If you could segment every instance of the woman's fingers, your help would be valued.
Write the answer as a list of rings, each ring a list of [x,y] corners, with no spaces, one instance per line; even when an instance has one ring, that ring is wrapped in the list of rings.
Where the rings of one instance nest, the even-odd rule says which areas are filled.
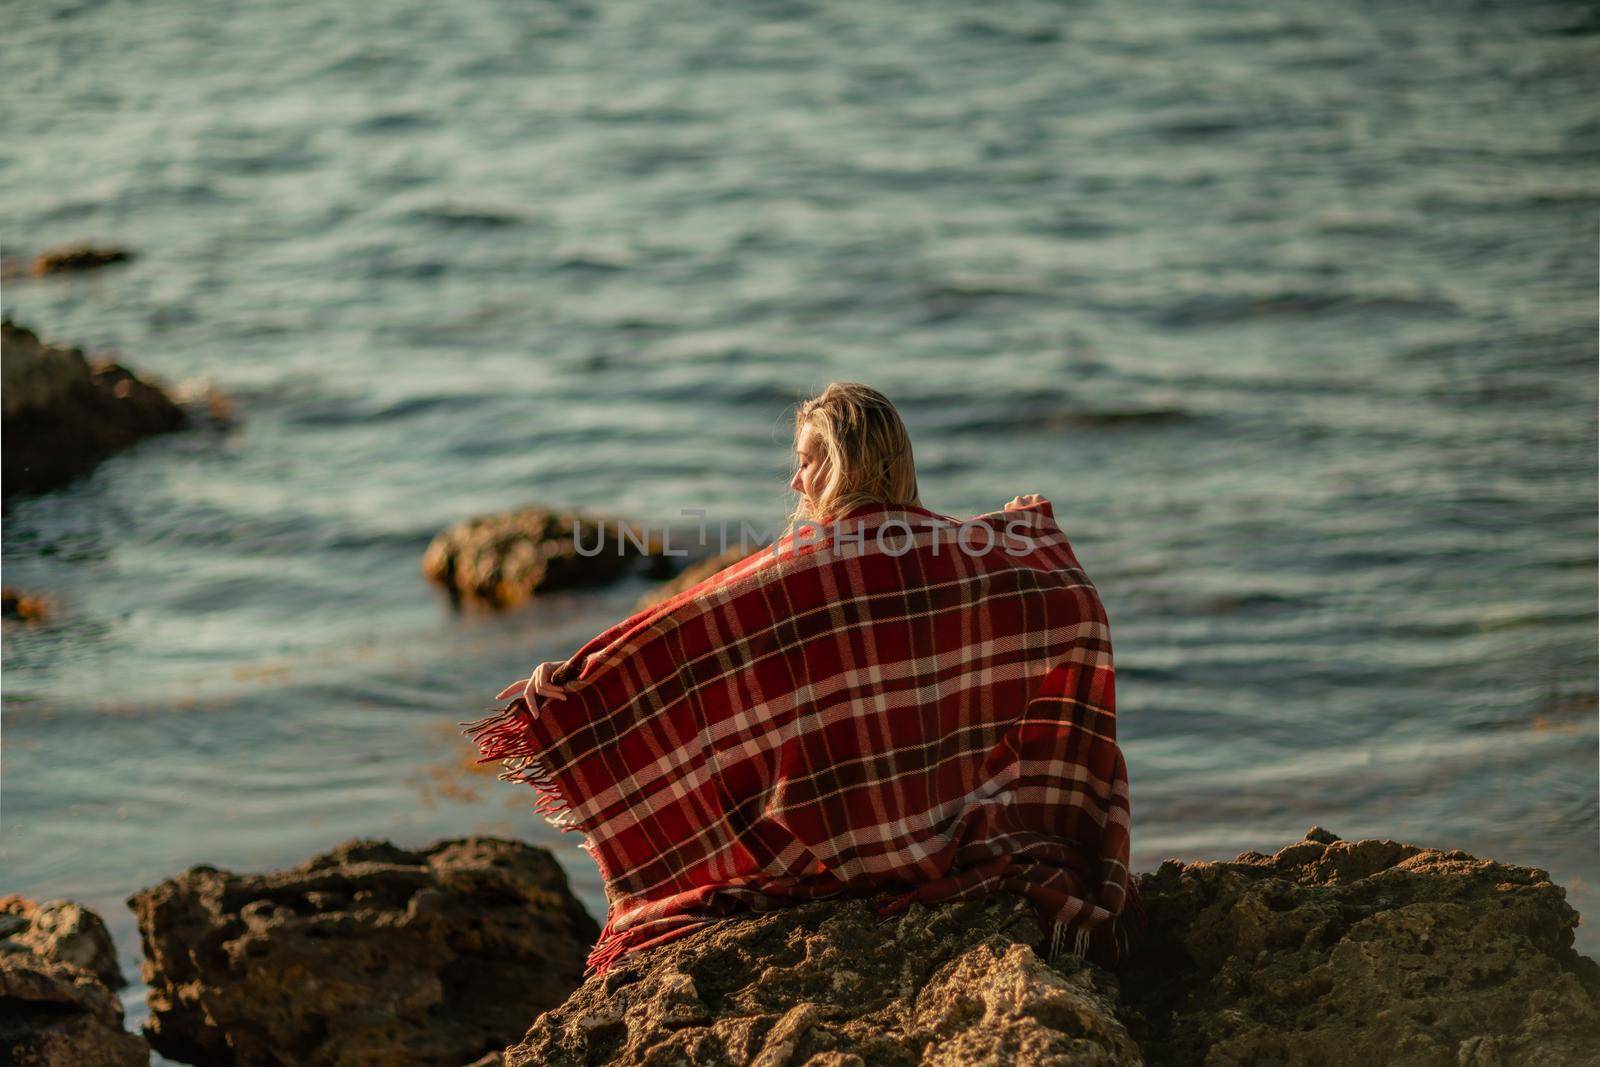
[[[1028,507],[1043,502],[1044,498],[1039,494],[1033,492],[1015,497],[1004,506],[1004,510],[1013,510]]]
[[[547,680],[550,674],[566,661],[547,661],[538,665],[532,675],[528,678],[517,681],[508,686],[497,695],[496,700],[505,700],[520,694],[531,709],[535,705],[535,695],[542,695],[550,699],[565,699],[567,693]]]

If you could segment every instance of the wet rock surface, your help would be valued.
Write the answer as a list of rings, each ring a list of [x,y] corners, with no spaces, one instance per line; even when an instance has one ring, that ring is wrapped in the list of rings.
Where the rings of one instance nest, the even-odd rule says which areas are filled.
[[[1115,1013],[1116,979],[1076,957],[1052,967],[1041,959],[1045,939],[1026,898],[1005,892],[987,899],[928,908],[917,905],[880,923],[873,910],[877,897],[817,902],[752,917],[728,919],[627,959],[588,982],[559,1007],[538,1018],[522,1042],[504,1051],[506,1065],[669,1064],[840,1067],[870,1064],[1139,1064],[1140,1053]]]
[[[663,541],[640,524],[609,517],[532,505],[511,511],[472,518],[439,533],[430,544],[420,564],[424,576],[444,587],[455,600],[497,609],[515,606],[540,592],[609,583],[633,572],[661,579],[672,575],[676,559],[666,556]]]
[[[127,1067],[149,1063],[149,1048],[143,1038],[125,1030],[123,1009],[113,989],[125,985],[106,926],[97,914],[73,902],[57,899],[40,904],[21,896],[0,897],[0,1062],[17,1067]]]
[[[1149,939],[1120,971],[1124,1016],[1151,1064],[1247,1064],[1575,1065],[1600,1062],[1600,966],[1571,948],[1578,916],[1543,870],[1381,839],[1348,842],[1314,826],[1303,840],[1269,856],[1247,851],[1230,862],[1167,863],[1139,878],[1150,921]]]
[[[108,359],[89,360],[80,348],[43,343],[36,333],[6,317],[0,324],[0,365],[4,365],[0,393],[3,398],[3,482],[5,495],[53,489],[88,471],[108,455],[147,436],[181,429],[190,422],[183,408],[157,384]]]
[[[377,840],[351,840],[288,871],[242,875],[202,865],[130,897],[144,945],[143,975],[150,988],[148,1038],[161,1055],[184,1062],[247,1065],[467,1064],[514,1041],[541,1012],[560,1003],[580,983],[585,956],[600,928],[572,895],[562,868],[547,850],[499,837],[444,840],[414,852]]]

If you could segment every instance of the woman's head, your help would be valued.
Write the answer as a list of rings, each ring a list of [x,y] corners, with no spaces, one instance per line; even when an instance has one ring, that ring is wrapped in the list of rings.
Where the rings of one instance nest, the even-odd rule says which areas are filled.
[[[887,396],[859,382],[833,382],[821,393],[797,406],[795,422],[795,473],[789,487],[801,495],[790,522],[820,521],[867,502],[921,507],[910,440],[901,418]]]

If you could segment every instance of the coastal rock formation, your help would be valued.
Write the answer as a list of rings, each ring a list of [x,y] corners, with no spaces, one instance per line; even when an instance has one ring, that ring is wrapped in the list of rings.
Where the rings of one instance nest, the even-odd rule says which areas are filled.
[[[6,318],[0,322],[0,395],[3,399],[3,481],[5,494],[42,491],[61,485],[92,468],[107,455],[145,436],[184,428],[188,421],[185,411],[156,384],[141,379],[110,359],[87,360],[81,348],[44,344],[34,332]]]
[[[1140,1052],[1115,1014],[1116,979],[1075,956],[1051,968],[1042,961],[1043,936],[1028,900],[1009,891],[980,900],[910,908],[881,922],[874,913],[875,897],[815,902],[747,918],[732,918],[624,960],[535,1021],[523,1041],[504,1051],[506,1067],[659,1064],[855,1067],[882,1064],[931,1065],[1140,1064]]]
[[[58,899],[40,904],[14,894],[0,899],[0,1061],[15,1067],[130,1067],[148,1064],[151,1053],[143,1038],[125,1030],[122,1006],[112,987],[125,986],[106,927],[98,915],[72,902]]]
[[[1600,966],[1571,948],[1578,917],[1544,871],[1386,840],[1346,842],[1315,826],[1304,839],[1269,856],[1249,851],[1228,862],[1168,863],[1138,878],[1151,925],[1144,941],[1114,975],[1072,956],[1051,967],[1041,959],[1042,935],[1024,899],[1010,894],[911,910],[876,926],[869,898],[823,901],[759,916],[732,918],[624,960],[535,1021],[522,1041],[503,1052],[507,1066],[675,1063],[826,1067],[890,1064],[1088,1064],[1213,1065],[1259,1063],[1363,1067],[1383,1063],[1471,1067],[1591,1064],[1600,1045]]]
[[[570,1065],[690,1064],[826,1067],[997,1064],[1204,1066],[1269,1063],[1362,1067],[1382,1063],[1477,1067],[1590,1064],[1600,1043],[1600,966],[1572,949],[1578,916],[1544,871],[1386,840],[1344,841],[1318,827],[1271,856],[1247,851],[1226,862],[1167,863],[1138,877],[1150,928],[1115,974],[1072,955],[1047,965],[1042,934],[1028,899],[1009,892],[876,917],[880,896],[836,898],[723,921],[633,956],[580,985],[583,959],[598,930],[545,850],[493,837],[445,841],[413,853],[383,842],[352,841],[291,871],[244,877],[202,866],[132,898],[146,946],[153,1046],[170,1058],[199,1063]]]
[[[351,840],[290,870],[254,876],[201,865],[129,898],[140,927],[151,1018],[145,1033],[160,1054],[183,1062],[251,1065],[467,1064],[515,1040],[539,1013],[561,1002],[580,983],[585,955],[600,929],[571,893],[564,872],[548,851],[513,840],[477,836],[440,841],[414,852],[377,840]]]
[[[1167,863],[1139,878],[1151,926],[1145,946],[1119,971],[1126,1019],[1151,1064],[1242,1064],[1247,1063],[1473,1065],[1592,1065],[1600,1048],[1600,966],[1572,949],[1578,916],[1544,870],[1480,859],[1458,850],[1440,850],[1378,839],[1348,842],[1314,826],[1302,841],[1268,856],[1246,851],[1230,862]]]
[[[421,561],[422,574],[445,587],[457,602],[464,600],[494,608],[506,608],[525,601],[537,592],[608,583],[641,568],[651,577],[669,577],[673,561],[664,555],[663,541],[638,524],[607,517],[557,511],[534,505],[503,513],[473,518],[439,533],[430,544]]]

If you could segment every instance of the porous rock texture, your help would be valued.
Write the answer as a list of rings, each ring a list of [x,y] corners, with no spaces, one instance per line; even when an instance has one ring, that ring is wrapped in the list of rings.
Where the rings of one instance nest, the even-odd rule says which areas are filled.
[[[640,524],[614,518],[531,505],[510,511],[472,518],[438,533],[427,548],[421,562],[422,574],[446,588],[453,600],[496,609],[512,607],[540,592],[609,583],[628,573],[640,571],[653,578],[670,576],[673,561],[666,556],[662,540]]]
[[[1074,956],[1052,967],[1041,959],[1045,939],[1027,899],[1005,891],[982,900],[912,907],[883,921],[875,915],[876,896],[814,902],[746,918],[731,918],[623,960],[536,1020],[523,1041],[504,1051],[506,1067],[653,1064],[842,1067],[873,1065],[1061,1064],[1088,1065],[1140,1064],[1140,1053],[1115,1013],[1116,979]]]
[[[117,965],[114,948],[103,921],[93,912],[71,901],[53,900],[40,904],[13,894],[0,899],[0,1062],[11,1067],[125,1067],[149,1064],[149,1048],[142,1036],[126,1031],[121,1003],[112,989],[127,984]]]
[[[734,917],[623,960],[534,1022],[524,1039],[504,1052],[506,1065],[688,1064],[817,1067],[974,1064],[1301,1065],[1308,1067],[1503,1067],[1600,1064],[1600,966],[1571,948],[1578,917],[1545,871],[1382,839],[1347,842],[1315,826],[1304,839],[1269,856],[1250,851],[1224,862],[1169,862],[1138,879],[1151,924],[1144,941],[1113,973],[1071,956],[1050,967],[1041,959],[1042,935],[1025,900],[1012,895],[912,909],[877,926],[869,898],[824,901],[753,917]]]
[[[1150,923],[1147,941],[1119,970],[1124,1016],[1151,1065],[1283,1064],[1364,1067],[1380,1064],[1455,1067],[1600,1064],[1600,966],[1572,949],[1578,916],[1544,870],[1382,839],[1347,841],[1314,826],[1302,841],[1269,855],[1248,851],[1227,862],[1166,863],[1139,878]]]
[[[128,983],[118,964],[113,940],[104,922],[97,913],[70,900],[58,899],[38,903],[17,894],[0,897],[0,937],[8,948],[18,946],[55,961],[74,965],[87,971],[109,988],[120,989]]]
[[[0,323],[0,396],[3,400],[3,462],[0,474],[5,495],[46,490],[62,485],[93,467],[111,453],[149,435],[181,429],[190,423],[186,411],[154,382],[142,380],[124,367],[107,359],[88,360],[80,348],[42,343],[36,333],[6,317]]]
[[[151,1015],[145,1034],[162,1055],[189,1063],[237,1065],[457,1065],[471,1062],[514,1041],[540,1012],[557,1004],[580,983],[585,956],[600,929],[571,893],[564,873],[549,851],[508,839],[478,836],[440,841],[413,852],[379,840],[351,840],[288,871],[242,875],[202,865],[130,897],[144,944],[143,969]]]

